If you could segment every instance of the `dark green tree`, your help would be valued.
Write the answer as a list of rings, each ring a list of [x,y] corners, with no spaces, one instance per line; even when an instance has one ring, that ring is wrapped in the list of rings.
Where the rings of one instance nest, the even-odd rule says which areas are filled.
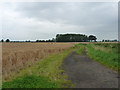
[[[92,35],[90,35],[89,38],[90,41],[96,41],[97,40],[96,36]]]
[[[8,39],[6,39],[6,42],[10,42],[10,40]]]
[[[3,38],[1,41],[2,42],[4,42]]]
[[[104,38],[102,41],[103,42],[105,42]]]

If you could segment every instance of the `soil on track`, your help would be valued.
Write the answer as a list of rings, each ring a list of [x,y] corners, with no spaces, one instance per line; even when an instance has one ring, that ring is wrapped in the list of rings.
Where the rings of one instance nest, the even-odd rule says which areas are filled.
[[[75,88],[118,88],[118,74],[110,69],[109,69],[102,65],[97,62],[96,62],[92,60],[86,55],[86,51],[84,51],[82,55],[79,55],[75,52],[73,52],[65,59],[63,64],[62,67],[65,71],[65,75],[66,74],[68,75],[68,79],[72,81],[72,82],[75,86]]]

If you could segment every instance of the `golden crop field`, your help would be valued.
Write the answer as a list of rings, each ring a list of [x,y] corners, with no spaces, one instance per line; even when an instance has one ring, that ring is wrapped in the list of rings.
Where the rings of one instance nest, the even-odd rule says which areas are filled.
[[[36,62],[37,61],[42,59],[47,56],[49,56],[49,55],[54,53],[58,53],[67,49],[73,46],[74,46],[75,43],[3,43],[2,46],[2,72],[3,80],[4,80],[8,79],[11,75],[13,73],[18,73],[19,71],[20,70],[28,66],[30,66]]]

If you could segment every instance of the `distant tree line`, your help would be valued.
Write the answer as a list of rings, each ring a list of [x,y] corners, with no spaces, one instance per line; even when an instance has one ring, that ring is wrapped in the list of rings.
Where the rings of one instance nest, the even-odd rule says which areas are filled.
[[[51,39],[47,40],[36,40],[36,42],[55,42],[55,41],[54,37],[51,41]]]
[[[96,41],[97,40],[96,36],[91,35],[89,36],[81,34],[57,34],[56,37],[56,42],[87,42]]]
[[[80,34],[58,34],[57,33],[56,38],[54,38],[47,40],[40,40],[32,41],[28,40],[24,41],[11,41],[8,39],[7,39],[4,41],[2,38],[1,42],[93,42],[93,41],[96,42],[97,38],[96,36],[92,35],[86,36],[88,35]]]
[[[103,38],[102,42],[118,42],[118,40],[114,39],[116,40],[104,40]]]

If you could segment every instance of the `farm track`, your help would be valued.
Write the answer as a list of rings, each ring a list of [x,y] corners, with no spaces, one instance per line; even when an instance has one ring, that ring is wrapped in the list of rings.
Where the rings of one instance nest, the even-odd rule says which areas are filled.
[[[63,64],[62,67],[65,71],[65,74],[68,75],[68,79],[72,81],[72,82],[75,86],[75,88],[118,88],[118,74],[115,72],[111,70],[100,64],[99,63],[92,60],[86,55],[86,51],[85,51],[81,54],[83,55],[79,55],[75,52],[73,52],[65,59]]]

